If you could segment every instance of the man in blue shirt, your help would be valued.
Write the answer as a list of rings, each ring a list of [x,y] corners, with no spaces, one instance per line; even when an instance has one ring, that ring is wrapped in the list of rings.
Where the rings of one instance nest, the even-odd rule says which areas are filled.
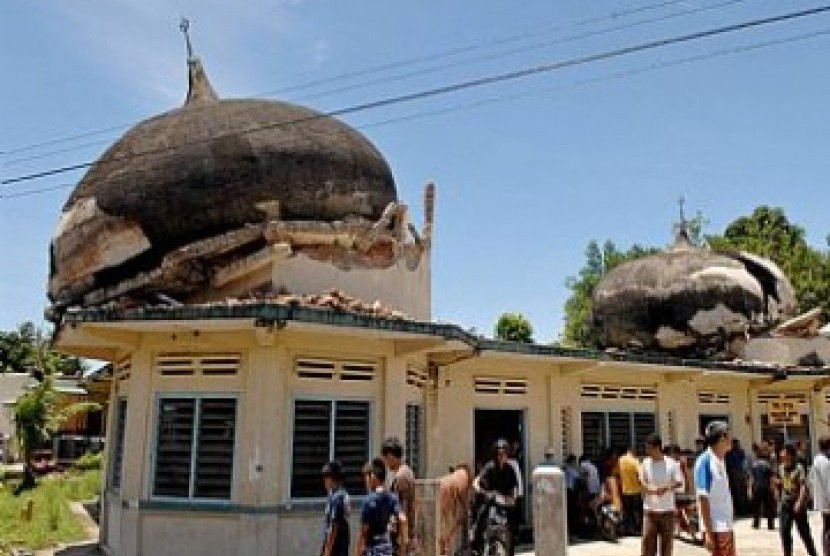
[[[320,556],[348,556],[350,542],[349,519],[350,505],[349,496],[342,485],[342,466],[339,461],[334,460],[325,464],[322,469],[323,480],[328,496],[326,506],[324,522],[324,540]]]
[[[361,513],[360,530],[356,548],[355,556],[393,556],[393,554],[406,554],[408,541],[408,525],[406,515],[402,510],[398,498],[384,489],[386,474],[386,467],[382,458],[375,458],[364,467],[363,473],[368,495],[363,504]],[[393,547],[390,531],[390,525],[397,528],[397,537],[399,546]]]

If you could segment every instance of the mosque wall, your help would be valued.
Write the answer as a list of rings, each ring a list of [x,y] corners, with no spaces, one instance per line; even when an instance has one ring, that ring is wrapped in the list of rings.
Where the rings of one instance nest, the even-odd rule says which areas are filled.
[[[397,310],[416,320],[427,321],[431,320],[431,296],[430,253],[426,252],[411,264],[404,258],[399,258],[392,266],[385,268],[372,268],[354,267],[347,270],[338,268],[329,262],[316,261],[302,254],[279,260],[274,264],[272,280],[274,289],[287,291],[291,293],[317,294],[336,289],[370,304],[376,300],[386,307]]]

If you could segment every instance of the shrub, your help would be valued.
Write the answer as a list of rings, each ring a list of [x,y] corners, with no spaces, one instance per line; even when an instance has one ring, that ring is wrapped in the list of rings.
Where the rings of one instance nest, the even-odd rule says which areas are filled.
[[[101,469],[103,460],[103,452],[86,452],[72,464],[74,469],[81,470],[96,470]]]

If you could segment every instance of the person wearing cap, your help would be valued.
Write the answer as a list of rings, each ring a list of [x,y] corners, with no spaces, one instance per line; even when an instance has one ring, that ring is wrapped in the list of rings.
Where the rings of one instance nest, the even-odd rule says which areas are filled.
[[[324,520],[324,540],[320,556],[348,556],[350,543],[349,519],[350,507],[349,495],[342,486],[343,477],[342,466],[339,461],[333,460],[324,465],[321,472],[327,495]]]
[[[473,482],[473,489],[478,494],[483,494],[495,492],[502,495],[506,498],[508,505],[514,505],[518,494],[518,486],[516,474],[509,462],[509,445],[505,439],[498,439],[494,444],[494,458],[485,465]],[[475,543],[479,542],[483,533],[484,519],[476,519]],[[515,514],[508,513],[510,524],[511,535],[514,528],[512,521],[515,518]],[[474,514],[478,516],[483,505],[479,505]],[[513,541],[509,545],[513,547]]]
[[[399,554],[407,554],[408,536],[408,524],[406,515],[402,510],[397,496],[387,491],[384,487],[386,479],[386,464],[382,458],[377,457],[363,467],[363,475],[368,495],[363,504],[361,512],[359,536],[356,545],[355,556],[394,556],[396,547],[392,543],[392,529],[396,531]]]
[[[398,497],[402,511],[406,514],[409,526],[410,533],[415,532],[415,477],[413,471],[403,460],[403,444],[397,436],[391,436],[384,440],[381,447],[381,456],[387,467],[388,471],[386,487],[388,491]],[[409,546],[410,551],[414,550],[413,536],[411,533]],[[397,545],[397,534],[393,540]]]
[[[694,478],[701,525],[704,536],[704,541],[707,551],[714,556],[736,556],[736,552],[733,529],[734,519],[732,500],[724,458],[731,447],[731,437],[728,424],[722,421],[712,421],[707,426],[705,432],[705,442],[708,448],[697,459],[694,470]]]

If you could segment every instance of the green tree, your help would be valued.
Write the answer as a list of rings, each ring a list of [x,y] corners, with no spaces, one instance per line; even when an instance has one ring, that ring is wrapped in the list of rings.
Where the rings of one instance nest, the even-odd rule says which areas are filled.
[[[31,322],[27,321],[18,326],[16,330],[8,331],[0,331],[0,372],[30,372],[34,370],[38,370],[45,374],[55,374],[74,375],[81,374],[85,368],[83,361],[78,358],[66,356],[51,349],[48,340],[42,331]]]
[[[48,443],[64,422],[78,413],[100,409],[97,403],[84,402],[69,404],[62,404],[59,396],[53,387],[53,380],[51,376],[46,376],[39,384],[17,399],[14,407],[15,439],[24,463],[24,479],[20,489],[31,488],[35,483],[32,465],[34,451]]]
[[[722,235],[709,236],[707,239],[712,248],[718,250],[737,250],[750,252],[773,260],[789,278],[796,292],[800,310],[804,311],[817,307],[821,307],[826,318],[830,313],[830,254],[827,249],[818,249],[811,246],[806,240],[804,228],[791,222],[781,208],[758,206],[750,216],[742,216],[728,225]]]
[[[592,322],[592,296],[597,284],[607,272],[625,262],[657,252],[658,249],[635,245],[626,250],[621,250],[609,239],[601,246],[593,239],[588,245],[585,252],[585,262],[577,277],[568,277],[566,285],[572,291],[565,304],[565,322],[561,338],[561,345],[579,347],[598,347],[598,337]]]
[[[519,313],[506,312],[499,317],[495,329],[495,335],[498,340],[511,341],[529,343],[533,342],[533,328],[530,322],[526,317]]]

